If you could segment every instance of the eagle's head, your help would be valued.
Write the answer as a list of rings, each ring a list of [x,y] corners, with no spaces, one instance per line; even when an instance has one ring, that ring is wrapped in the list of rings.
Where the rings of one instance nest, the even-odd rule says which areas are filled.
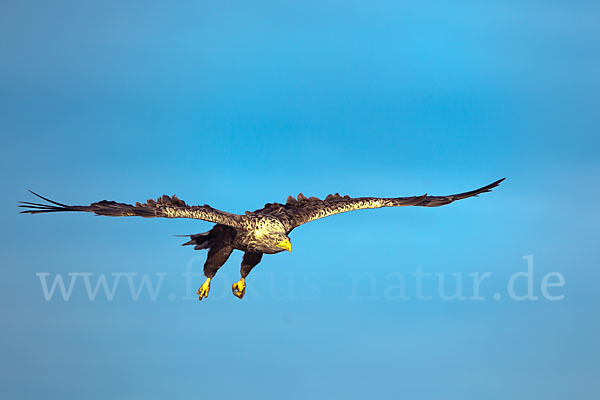
[[[284,225],[277,218],[261,216],[254,221],[255,225],[250,233],[254,238],[254,246],[259,252],[270,254],[278,253],[286,250],[291,252],[292,248],[290,238],[287,236]]]
[[[272,254],[281,252],[286,250],[291,252],[292,247],[291,242],[288,236],[284,233],[275,232],[271,232],[261,237],[259,246],[259,250],[265,253]]]

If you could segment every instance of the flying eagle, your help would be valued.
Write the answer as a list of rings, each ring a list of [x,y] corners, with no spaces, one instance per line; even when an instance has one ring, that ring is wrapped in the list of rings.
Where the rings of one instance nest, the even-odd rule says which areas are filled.
[[[190,206],[175,196],[171,197],[164,195],[155,201],[150,199],[144,204],[137,203],[134,205],[105,200],[93,203],[88,206],[70,206],[50,200],[33,192],[30,192],[49,204],[22,202],[20,206],[27,209],[21,212],[30,214],[71,211],[88,212],[106,216],[130,216],[199,219],[217,224],[210,231],[186,236],[191,239],[182,245],[194,245],[195,250],[208,249],[208,255],[204,267],[204,273],[207,279],[198,290],[199,300],[208,297],[211,280],[222,265],[227,261],[233,250],[239,250],[244,252],[240,273],[242,278],[231,286],[233,294],[240,299],[244,297],[246,287],[245,279],[253,268],[261,261],[263,254],[273,254],[292,249],[289,235],[292,230],[305,223],[332,215],[354,210],[406,206],[437,207],[490,191],[504,180],[504,178],[484,187],[464,193],[442,196],[421,196],[390,198],[367,197],[355,198],[332,193],[322,200],[315,197],[305,197],[301,192],[296,198],[289,196],[285,204],[269,203],[262,208],[242,215],[233,214],[215,209],[207,205],[199,206]]]

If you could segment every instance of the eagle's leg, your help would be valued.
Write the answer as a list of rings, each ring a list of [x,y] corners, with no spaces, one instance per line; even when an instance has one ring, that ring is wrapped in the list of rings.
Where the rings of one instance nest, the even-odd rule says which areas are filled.
[[[199,300],[207,298],[210,290],[210,282],[220,267],[227,261],[233,250],[232,246],[221,244],[217,244],[210,248],[207,259],[204,265],[204,273],[207,278],[206,280],[198,290],[196,295],[199,295]]]
[[[210,290],[210,284],[211,278],[207,278],[205,281],[198,290],[196,294],[199,295],[199,300],[202,300],[203,298],[207,298]]]
[[[232,291],[235,296],[241,299],[245,296],[245,287],[246,289],[245,279],[252,269],[261,261],[263,253],[250,252],[246,252],[243,257],[240,271],[241,275],[241,279],[237,282],[232,285]]]

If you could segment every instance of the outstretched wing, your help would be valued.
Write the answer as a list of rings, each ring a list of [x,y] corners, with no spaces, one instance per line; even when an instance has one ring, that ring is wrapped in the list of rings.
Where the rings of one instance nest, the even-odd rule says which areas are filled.
[[[146,203],[140,204],[139,202],[134,205],[105,200],[93,203],[88,206],[75,206],[67,205],[50,200],[33,192],[31,193],[49,203],[45,204],[26,202],[21,202],[20,207],[27,208],[21,213],[28,213],[32,214],[54,212],[76,211],[83,212],[91,212],[98,215],[111,216],[139,216],[147,218],[159,217],[168,218],[183,218],[198,219],[210,222],[227,225],[234,227],[238,226],[242,216],[217,210],[207,205],[199,206],[189,206],[183,201],[179,199],[174,195],[171,197],[164,195],[155,200],[149,199]]]
[[[307,198],[300,193],[296,198],[289,196],[285,205],[275,203],[266,205],[263,209],[255,211],[255,213],[270,214],[280,219],[289,231],[305,223],[332,215],[354,210],[379,208],[384,207],[415,206],[436,207],[449,204],[455,201],[478,195],[489,191],[500,184],[504,178],[478,189],[468,192],[443,196],[421,196],[390,198],[378,198],[372,197],[352,198],[348,196],[343,197],[338,194],[329,195],[323,200],[313,197]]]

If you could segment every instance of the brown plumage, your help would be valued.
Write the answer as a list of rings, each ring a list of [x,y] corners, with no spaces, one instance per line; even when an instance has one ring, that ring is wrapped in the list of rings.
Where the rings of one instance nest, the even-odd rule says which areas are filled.
[[[253,267],[259,263],[264,253],[272,254],[287,250],[291,251],[291,244],[288,234],[297,227],[305,223],[332,215],[354,210],[388,207],[415,206],[436,207],[491,191],[505,179],[501,179],[484,187],[468,192],[443,196],[420,196],[389,198],[363,197],[359,198],[329,194],[322,200],[315,197],[306,197],[301,193],[295,198],[289,195],[285,204],[275,203],[267,203],[263,208],[240,215],[229,213],[215,209],[207,205],[199,206],[191,206],[174,196],[170,197],[165,195],[142,204],[138,203],[134,205],[105,200],[86,206],[71,206],[53,201],[32,192],[36,196],[48,202],[48,204],[22,202],[20,206],[27,209],[21,212],[32,214],[69,211],[88,212],[106,216],[130,216],[176,218],[190,218],[212,222],[216,224],[209,232],[191,235],[190,240],[183,245],[193,245],[196,250],[209,249],[204,269],[208,281],[199,289],[200,299],[208,295],[210,280],[227,260],[233,250],[240,250],[245,252],[242,263],[241,272],[242,279],[233,286],[233,293],[241,299],[245,292],[244,279]]]

